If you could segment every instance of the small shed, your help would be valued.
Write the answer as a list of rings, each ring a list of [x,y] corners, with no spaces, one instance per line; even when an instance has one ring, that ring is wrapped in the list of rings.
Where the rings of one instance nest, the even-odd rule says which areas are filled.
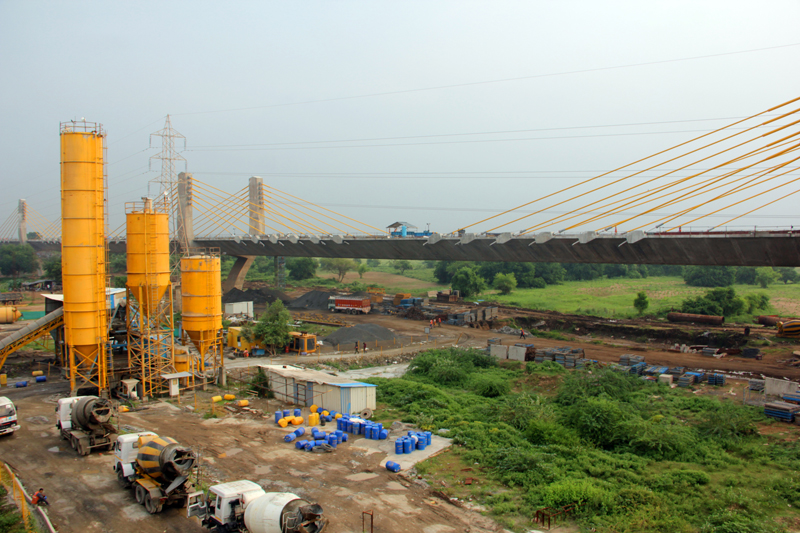
[[[366,409],[375,410],[376,406],[376,385],[364,383],[318,371],[287,365],[260,365],[269,379],[270,387],[274,394],[276,399],[289,403],[305,406],[317,405],[327,410],[334,410],[341,413],[352,414],[360,413]]]

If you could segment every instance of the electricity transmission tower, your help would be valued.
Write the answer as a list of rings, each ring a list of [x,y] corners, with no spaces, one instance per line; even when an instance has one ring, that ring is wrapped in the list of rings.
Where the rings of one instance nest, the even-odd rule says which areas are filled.
[[[167,204],[172,222],[171,238],[175,238],[183,234],[183,221],[176,207],[177,203],[173,198],[177,193],[177,177],[176,166],[182,161],[186,170],[186,160],[175,148],[175,141],[183,139],[183,149],[186,150],[186,137],[172,127],[169,114],[167,115],[164,128],[150,135],[150,143],[152,148],[153,137],[161,137],[161,153],[151,156],[150,160],[161,160],[161,173],[157,181],[159,185],[158,200],[163,201]]]

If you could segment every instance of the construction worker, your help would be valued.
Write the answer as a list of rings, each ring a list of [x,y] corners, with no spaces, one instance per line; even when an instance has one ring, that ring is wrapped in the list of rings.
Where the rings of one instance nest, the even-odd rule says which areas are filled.
[[[441,327],[441,323],[442,321],[441,317],[438,317],[438,326]]]
[[[355,343],[355,353],[358,354],[359,352],[359,343],[357,340]]]
[[[366,353],[367,349],[367,345],[366,342],[363,342],[363,353]]]
[[[47,497],[44,493],[44,488],[39,488],[34,494],[31,501],[35,505],[42,505],[49,506],[49,502],[47,501]]]
[[[526,336],[524,331],[525,330],[521,328],[520,331],[520,339],[525,340]]]

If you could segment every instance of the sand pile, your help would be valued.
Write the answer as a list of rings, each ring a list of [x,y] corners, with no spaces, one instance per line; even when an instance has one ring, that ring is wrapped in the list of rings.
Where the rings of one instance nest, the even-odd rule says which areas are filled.
[[[324,339],[325,342],[332,345],[338,344],[344,346],[357,342],[384,341],[391,341],[397,337],[393,331],[385,327],[374,324],[361,324],[351,327],[342,327]]]
[[[292,301],[288,304],[288,308],[293,309],[305,309],[324,310],[328,308],[328,304],[329,298],[335,293],[324,291],[319,291],[315,290],[307,293]]]

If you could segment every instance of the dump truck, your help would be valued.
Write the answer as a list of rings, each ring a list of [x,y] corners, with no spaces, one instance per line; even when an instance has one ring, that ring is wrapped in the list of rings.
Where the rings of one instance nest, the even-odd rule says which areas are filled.
[[[116,432],[116,428],[109,422],[113,411],[112,405],[109,400],[95,396],[82,396],[59,399],[56,408],[56,427],[60,432],[61,438],[70,442],[73,449],[83,456],[87,455],[94,449],[110,450],[112,446],[112,437]]]
[[[268,493],[259,485],[249,480],[241,480],[210,486],[207,497],[203,492],[194,492],[188,496],[187,517],[198,517],[205,528],[220,533],[322,533],[329,522],[323,516],[322,506],[307,501],[291,493]]]
[[[329,311],[336,312],[342,312],[352,314],[357,314],[361,313],[368,314],[371,309],[371,301],[369,297],[337,296],[332,296],[329,298],[328,307]]]
[[[20,429],[18,422],[18,417],[16,409],[12,401],[8,398],[3,396],[4,397],[0,397],[0,435],[9,435]]]
[[[182,446],[175,440],[167,437],[161,437],[151,431],[133,434],[120,435],[114,447],[114,469],[122,487],[128,489],[133,489],[137,503],[144,505],[149,514],[161,513],[164,505],[182,506],[186,503],[190,485],[189,477],[196,462],[196,453],[190,449]]]

